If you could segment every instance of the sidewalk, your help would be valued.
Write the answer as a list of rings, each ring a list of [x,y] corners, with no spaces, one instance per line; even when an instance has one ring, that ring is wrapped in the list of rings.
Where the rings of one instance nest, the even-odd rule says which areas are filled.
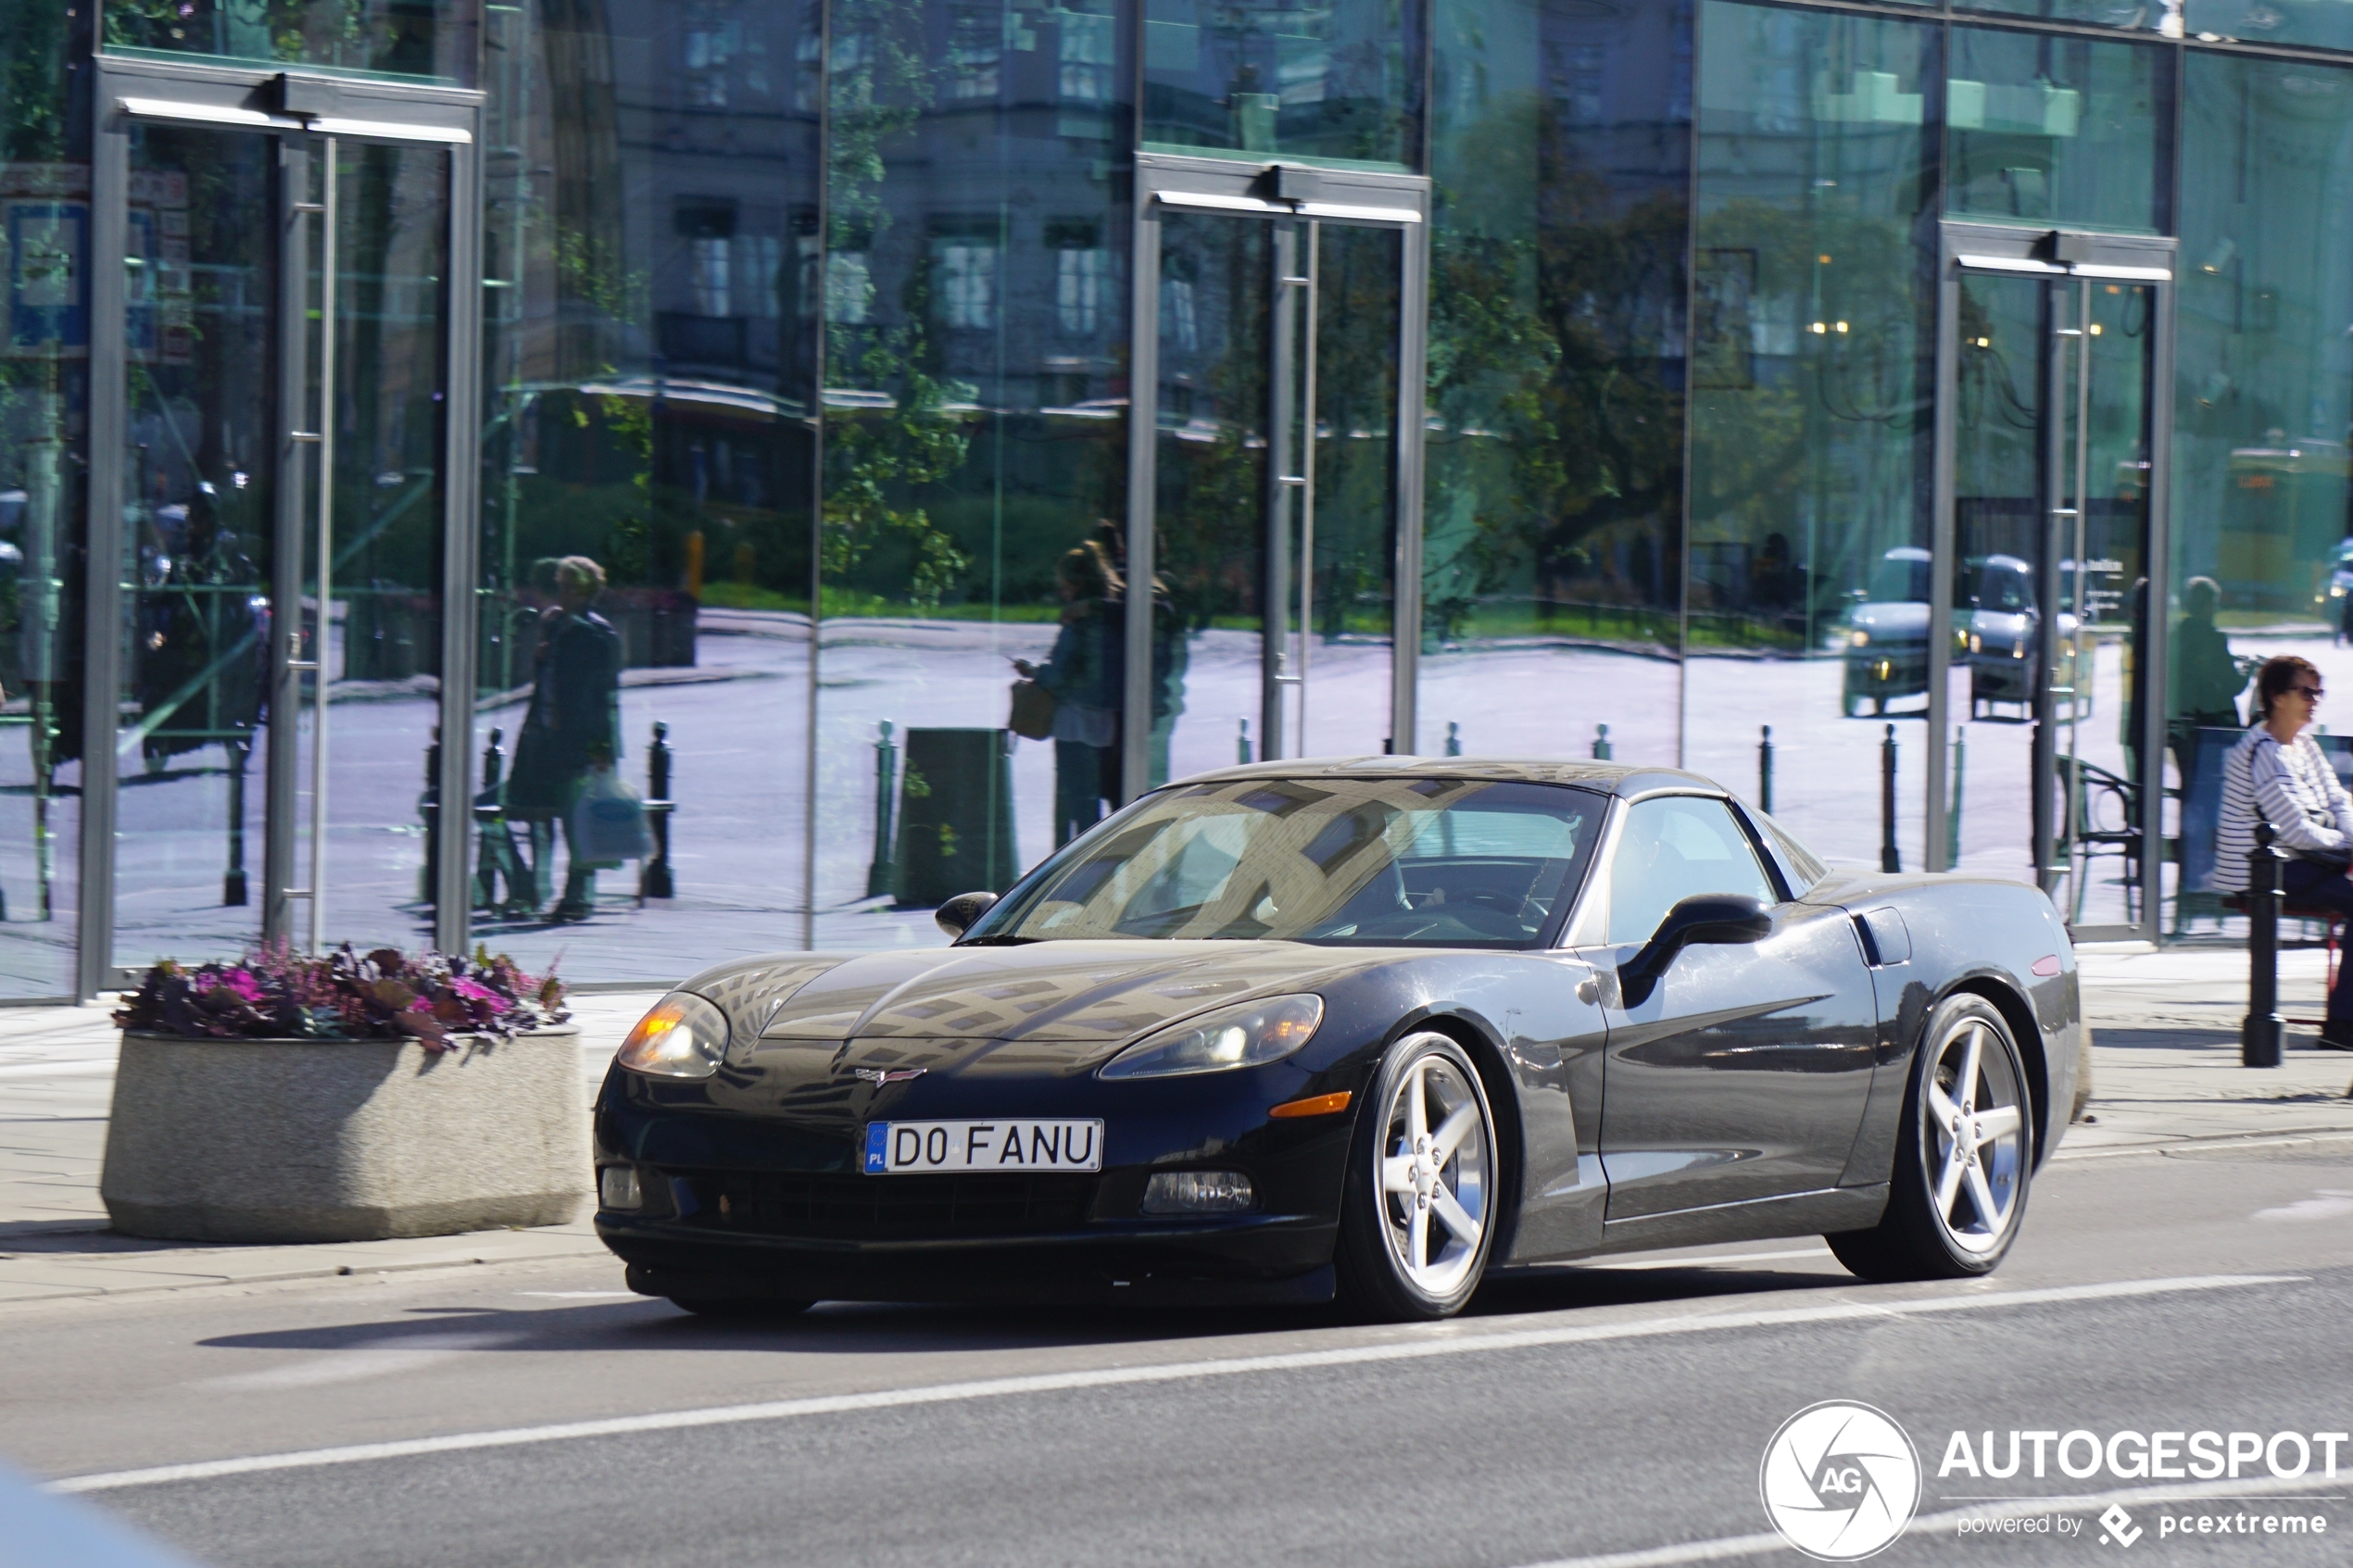
[[[150,1241],[110,1235],[97,1190],[117,1041],[105,1005],[0,1010],[0,1303],[497,1262],[607,1256],[585,1220],[567,1226],[379,1242],[241,1248]],[[2353,1054],[2311,1050],[2312,1029],[2291,1027],[2283,1068],[2248,1070],[2238,1065],[2238,1029],[2245,1008],[2246,961],[2243,952],[2171,949],[2158,952],[2093,951],[2082,955],[2086,1012],[2095,1028],[2095,1092],[2088,1123],[2070,1128],[2057,1160],[2111,1158],[2208,1140],[2353,1140]],[[572,1005],[583,1028],[582,1073],[593,1086],[623,1036],[658,992],[577,996]],[[2283,1013],[2316,1019],[2322,1009],[2323,955],[2301,949],[2282,955]]]

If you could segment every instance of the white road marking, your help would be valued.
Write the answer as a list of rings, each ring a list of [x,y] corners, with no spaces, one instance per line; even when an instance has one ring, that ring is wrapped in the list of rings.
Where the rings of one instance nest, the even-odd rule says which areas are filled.
[[[1769,1261],[1781,1261],[1806,1258],[1826,1258],[1833,1256],[1828,1248],[1818,1246],[1805,1248],[1611,1262],[1585,1265],[1592,1268],[1624,1270],[1654,1270],[1718,1266],[1735,1266]]]
[[[2309,1498],[2316,1481],[2309,1476],[2122,1488],[2111,1491],[1978,1504],[1913,1518],[1904,1534],[1925,1535],[1956,1530],[1963,1522],[2062,1512],[2104,1511],[2108,1505],[2162,1506],[2200,1501],[2293,1495]],[[1678,1565],[1739,1559],[1796,1549],[1778,1534],[1761,1533],[1629,1551],[1554,1560],[1526,1568],[1674,1568]]]
[[[2338,1189],[2315,1189],[2315,1196],[2284,1206],[2257,1210],[2253,1217],[2258,1220],[2281,1221],[2323,1221],[2353,1215],[2353,1192]]]
[[[1859,1321],[1882,1323],[1907,1316],[2301,1283],[2301,1275],[2212,1275],[2157,1279],[1736,1312],[1694,1311],[1669,1317],[1482,1333],[1460,1322],[1423,1331],[1415,1338],[1345,1348],[1148,1365],[1101,1368],[546,1424],[174,1464],[63,1478],[46,1484],[55,1492],[83,1492],[443,1453],[1100,1387],[1182,1382],[1198,1379],[1736,1329]]]

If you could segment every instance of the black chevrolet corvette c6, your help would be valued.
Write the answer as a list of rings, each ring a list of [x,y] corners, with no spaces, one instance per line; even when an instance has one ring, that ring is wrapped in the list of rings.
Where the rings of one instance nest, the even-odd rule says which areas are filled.
[[[1855,1273],[1882,1280],[1983,1274],[2020,1230],[2032,1177],[2078,1106],[2082,1034],[2072,950],[2049,901],[2032,886],[1958,875],[1869,876],[1828,870],[1784,832],[1698,775],[1621,765],[1385,758],[1251,765],[1190,779],[1144,797],[1040,864],[1000,898],[966,894],[939,911],[952,947],[854,955],[780,953],[710,968],[661,1000],[624,1043],[597,1102],[598,1226],[637,1289],[707,1312],[790,1312],[815,1299],[1319,1300],[1339,1293],[1368,1314],[1423,1319],[1455,1312],[1493,1271],[1597,1253],[1820,1233]]]

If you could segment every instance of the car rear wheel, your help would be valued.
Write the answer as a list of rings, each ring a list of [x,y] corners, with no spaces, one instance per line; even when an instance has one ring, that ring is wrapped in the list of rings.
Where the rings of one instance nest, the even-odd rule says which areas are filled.
[[[1947,998],[1931,1014],[1907,1095],[1885,1214],[1877,1227],[1825,1237],[1836,1257],[1858,1276],[1881,1281],[1969,1277],[1989,1273],[2001,1261],[2017,1236],[2028,1200],[2033,1149],[2032,1104],[2020,1051],[2001,1013],[1981,997],[1963,995]]]
[[[1459,1312],[1477,1288],[1492,1248],[1500,1176],[1493,1114],[1478,1072],[1461,1046],[1443,1035],[1428,1033],[1410,1035],[1391,1047],[1382,1063],[1352,1146],[1343,1207],[1338,1273],[1343,1299],[1363,1314],[1387,1320],[1436,1320]]]

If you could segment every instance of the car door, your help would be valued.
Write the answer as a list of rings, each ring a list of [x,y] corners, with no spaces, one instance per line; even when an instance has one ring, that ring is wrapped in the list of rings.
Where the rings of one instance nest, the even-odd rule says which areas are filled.
[[[1609,1033],[1604,1073],[1601,1156],[1608,1185],[1610,1222],[1836,1186],[1857,1131],[1871,1080],[1877,1017],[1872,984],[1853,924],[1843,909],[1791,902],[1726,801],[1700,795],[1663,795],[1627,807],[1607,869],[1607,952],[1594,955],[1612,970],[1636,954],[1680,899],[1706,893],[1755,896],[1771,908],[1771,933],[1752,944],[1688,946],[1677,954],[1647,993],[1631,1001],[1619,987],[1604,987]]]

